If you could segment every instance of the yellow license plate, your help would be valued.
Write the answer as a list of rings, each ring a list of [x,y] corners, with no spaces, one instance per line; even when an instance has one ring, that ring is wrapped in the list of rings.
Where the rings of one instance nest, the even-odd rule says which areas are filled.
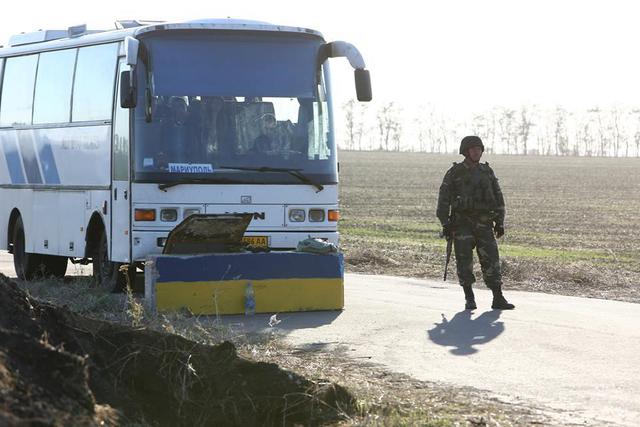
[[[268,247],[268,236],[244,236],[243,238],[243,242],[245,242],[250,245],[258,247]]]

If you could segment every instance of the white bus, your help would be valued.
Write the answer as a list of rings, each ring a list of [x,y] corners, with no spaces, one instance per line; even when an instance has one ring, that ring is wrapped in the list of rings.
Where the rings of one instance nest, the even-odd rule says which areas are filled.
[[[73,27],[66,31],[42,31],[12,37],[8,47],[0,49],[0,247],[12,253],[17,277],[28,280],[39,274],[65,276],[68,261],[93,264],[94,275],[104,287],[117,289],[125,281],[118,268],[123,264],[138,265],[150,254],[161,253],[168,233],[190,214],[253,213],[253,219],[245,235],[252,243],[278,250],[293,249],[299,241],[310,236],[338,243],[338,162],[332,116],[328,58],[343,56],[354,66],[358,100],[371,100],[370,78],[358,49],[345,42],[326,43],[321,34],[313,30],[237,20],[203,20],[178,23],[120,22],[114,31],[88,31],[83,27]]]

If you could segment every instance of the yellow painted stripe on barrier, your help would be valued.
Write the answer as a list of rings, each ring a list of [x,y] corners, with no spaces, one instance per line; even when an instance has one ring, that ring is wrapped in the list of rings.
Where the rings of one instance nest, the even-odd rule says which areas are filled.
[[[343,309],[344,305],[344,289],[343,278],[334,279],[284,279],[252,280],[256,304],[256,312],[277,312]],[[228,281],[194,282],[162,282],[156,284],[156,306],[159,311],[170,311],[188,307],[194,314],[235,314],[244,313],[244,303],[247,280],[230,280]]]

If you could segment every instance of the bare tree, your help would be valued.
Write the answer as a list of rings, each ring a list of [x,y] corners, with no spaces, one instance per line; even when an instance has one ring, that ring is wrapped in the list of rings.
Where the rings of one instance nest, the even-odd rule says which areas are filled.
[[[444,115],[432,105],[420,106],[408,125],[409,129],[404,128],[401,106],[395,102],[382,103],[374,110],[366,110],[366,105],[351,100],[344,104],[345,120],[344,137],[341,142],[346,149],[357,150],[375,149],[391,151],[456,152],[462,131],[476,134],[482,137],[487,152],[502,152],[507,154],[577,156],[640,156],[640,109],[629,109],[618,106],[608,108],[596,107],[586,110],[569,111],[561,106],[546,109],[530,105],[524,105],[516,109],[498,106],[478,112],[458,121]],[[403,136],[408,129],[415,137],[410,143]]]
[[[510,155],[512,145],[515,145],[513,140],[516,132],[514,132],[515,124],[515,110],[507,108],[503,108],[498,122],[502,146],[506,148],[506,153]]]
[[[355,123],[354,118],[355,100],[351,99],[343,104],[343,108],[345,112],[346,143],[346,149],[353,150],[355,146]]]
[[[389,102],[381,107],[378,111],[377,117],[380,142],[380,150],[390,151],[390,142],[394,142],[399,151],[399,136],[396,134],[401,131],[401,126],[399,118],[399,111],[394,102]]]
[[[587,111],[593,116],[594,122],[596,126],[597,131],[596,131],[598,146],[598,156],[605,156],[608,150],[609,141],[607,135],[606,125],[603,116],[603,112],[601,108],[597,106]]]
[[[486,131],[485,129],[487,140],[488,152],[494,152],[497,145],[496,141],[499,127],[498,122],[498,117],[500,117],[500,109],[497,107],[493,107],[486,115],[487,120],[486,125]]]
[[[545,111],[542,129],[541,132],[541,137],[539,140],[539,147],[541,154],[549,156],[553,154],[554,143],[553,142],[555,138],[554,115],[554,111]]]
[[[568,139],[566,122],[567,120],[567,113],[565,109],[558,106],[555,110],[553,126],[554,130],[555,154],[558,155],[567,155],[569,150],[568,149]]]
[[[366,120],[368,109],[368,104],[364,103],[357,103],[357,112],[355,115],[355,136],[357,144],[358,150],[363,150],[363,145],[362,147],[363,140],[366,135],[368,131]]]
[[[624,138],[621,131],[620,116],[620,112],[618,108],[614,106],[610,111],[611,121],[611,128],[612,134],[611,136],[613,148],[613,153],[615,157],[619,157],[620,147]]]
[[[475,114],[472,119],[471,128],[473,135],[485,135],[487,126],[487,121],[486,117],[482,114]]]
[[[530,135],[531,127],[536,125],[532,121],[530,116],[531,114],[528,110],[526,106],[522,106],[520,113],[519,135],[522,148],[522,154],[527,156],[528,152],[528,144]]]
[[[401,140],[402,132],[402,125],[400,121],[396,121],[395,123],[394,121],[391,131],[391,138],[394,144],[394,147],[395,151],[401,151],[401,146],[402,138]]]
[[[636,153],[636,157],[640,157],[640,109],[635,108],[630,111],[630,115],[635,118],[633,125],[633,131],[634,129],[633,137]]]
[[[594,138],[592,134],[591,123],[588,119],[580,126],[581,132],[580,138],[578,140],[577,144],[581,144],[579,143],[582,142],[582,149],[585,156],[593,156],[593,148]]]
[[[432,137],[433,127],[433,112],[432,108],[429,112],[425,106],[422,105],[418,107],[417,114],[414,120],[414,124],[416,128],[417,137],[418,143],[418,151],[422,152],[426,152],[428,150],[427,146],[429,141]]]

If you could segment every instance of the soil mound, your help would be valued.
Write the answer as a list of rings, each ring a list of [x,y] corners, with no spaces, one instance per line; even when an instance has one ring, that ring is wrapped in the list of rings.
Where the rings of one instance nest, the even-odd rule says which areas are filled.
[[[226,342],[216,346],[200,345],[177,336],[144,329],[134,329],[86,318],[66,309],[32,301],[16,284],[0,274],[0,425],[97,425],[105,422],[109,425],[135,423],[178,426],[219,425],[319,424],[338,421],[343,415],[354,412],[354,399],[344,388],[328,382],[313,382],[272,364],[252,362],[239,357],[233,344]]]

